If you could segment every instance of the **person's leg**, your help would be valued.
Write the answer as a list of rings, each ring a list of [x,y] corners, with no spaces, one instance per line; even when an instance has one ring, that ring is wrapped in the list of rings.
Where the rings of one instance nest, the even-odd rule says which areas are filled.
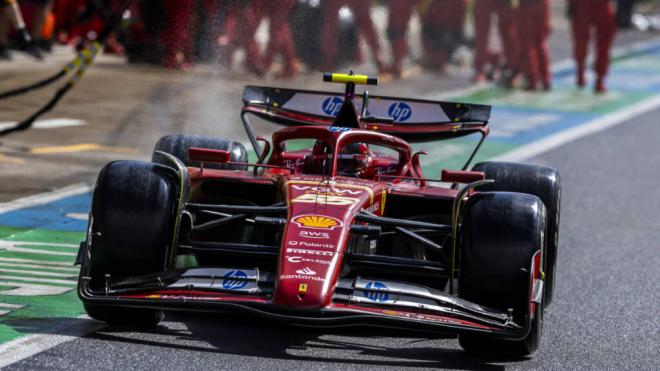
[[[278,77],[283,78],[292,78],[297,75],[299,68],[292,33],[289,22],[289,16],[295,4],[294,0],[285,0],[278,2],[269,2],[268,13],[270,20],[270,24],[269,28],[270,38],[266,51],[264,59],[264,68],[269,69],[276,54],[282,55],[283,69]]]
[[[330,72],[334,71],[336,67],[336,62],[338,50],[338,38],[337,34],[338,20],[338,16],[339,10],[344,3],[344,0],[324,0],[322,3],[323,11],[323,15],[320,39],[321,46],[321,52],[323,55],[323,61],[320,67],[325,71]]]
[[[164,43],[166,48],[164,65],[168,68],[182,69],[187,67],[186,51],[189,40],[189,28],[193,10],[194,0],[176,0],[178,1],[165,2],[168,28],[162,34]]]
[[[574,47],[573,55],[576,63],[576,85],[581,88],[585,86],[585,73],[587,52],[589,39],[591,20],[589,4],[584,0],[577,0],[573,2],[572,28]]]
[[[539,71],[541,80],[544,90],[548,91],[552,89],[552,81],[550,67],[550,49],[548,44],[548,40],[552,31],[551,20],[550,0],[542,0],[540,5],[539,14],[539,21],[543,26],[539,36],[540,36],[538,43],[539,47],[538,49]]]
[[[610,57],[610,52],[617,29],[614,10],[609,3],[603,2],[600,8],[595,9],[596,23],[596,50],[595,67],[596,77],[595,92],[602,93],[606,92],[605,79],[609,69]]]
[[[250,1],[246,10],[246,17],[244,25],[242,27],[242,39],[246,54],[245,59],[245,66],[247,70],[254,73],[259,76],[263,75],[265,71],[262,58],[255,37],[256,32],[265,15],[267,5],[270,0],[254,0]]]
[[[234,51],[238,48],[241,41],[241,33],[239,32],[238,23],[238,19],[245,16],[245,10],[241,1],[231,0],[222,1],[221,7],[219,7],[219,11],[223,12],[222,23],[217,41],[219,49],[219,55],[220,63],[228,67],[231,67]]]
[[[539,78],[539,63],[538,43],[540,39],[539,35],[540,33],[537,15],[534,8],[535,4],[531,1],[521,3],[519,10],[520,12],[520,33],[526,37],[522,38],[521,57],[521,68],[524,74],[526,81],[526,89],[533,91],[538,88]]]
[[[0,60],[11,60],[11,55],[8,46],[8,38],[10,30],[10,22],[8,13],[9,11],[9,5],[3,4],[5,3],[0,3]]]
[[[473,66],[474,70],[474,82],[481,82],[485,80],[484,71],[484,67],[491,57],[491,53],[489,49],[489,42],[491,23],[493,0],[476,0],[474,7],[474,17],[475,49],[474,62]]]
[[[526,2],[521,2],[517,10],[509,1],[503,1],[497,4],[498,29],[505,61],[504,69],[512,73],[519,70],[519,62],[521,43],[518,30],[518,19],[520,11],[524,8],[531,8]],[[524,17],[521,13],[519,17]]]
[[[412,12],[417,3],[416,1],[406,0],[390,0],[389,5],[387,36],[391,45],[392,55],[392,59],[389,71],[396,77],[402,76],[403,62],[408,52],[407,31]]]
[[[380,50],[380,44],[378,35],[370,13],[371,8],[371,4],[369,1],[359,0],[352,0],[349,3],[350,8],[354,15],[357,23],[359,32],[365,39],[371,51],[372,57],[379,72],[384,71],[384,66]]]

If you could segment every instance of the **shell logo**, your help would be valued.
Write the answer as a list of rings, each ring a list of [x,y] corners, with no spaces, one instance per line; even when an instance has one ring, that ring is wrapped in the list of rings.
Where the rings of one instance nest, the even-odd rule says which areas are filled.
[[[342,222],[335,218],[327,216],[315,215],[301,215],[292,219],[292,222],[301,227],[307,228],[322,229],[328,229],[332,230],[336,227],[342,226]]]

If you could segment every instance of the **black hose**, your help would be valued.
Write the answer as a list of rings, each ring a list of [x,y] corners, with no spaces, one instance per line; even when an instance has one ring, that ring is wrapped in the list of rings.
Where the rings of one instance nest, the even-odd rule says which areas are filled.
[[[14,89],[0,93],[0,100],[27,93],[30,91],[38,89],[46,86],[58,80],[66,75],[67,71],[63,69],[54,75],[47,78],[26,86]]]
[[[100,51],[106,38],[112,33],[119,24],[122,18],[123,13],[130,5],[133,0],[125,0],[119,7],[117,12],[108,22],[99,35],[98,40],[93,45],[82,52],[70,63],[61,70],[58,74],[27,87],[14,90],[17,91],[21,90],[25,92],[30,91],[35,85],[45,86],[60,78],[77,67],[77,71],[75,73],[64,86],[57,90],[53,97],[42,107],[30,116],[12,127],[0,131],[0,137],[14,132],[28,130],[39,117],[53,109],[58,103],[83,75],[86,70]]]

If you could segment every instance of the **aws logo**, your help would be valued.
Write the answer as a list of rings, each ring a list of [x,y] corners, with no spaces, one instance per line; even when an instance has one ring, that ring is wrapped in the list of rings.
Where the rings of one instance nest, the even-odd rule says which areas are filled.
[[[322,109],[325,114],[329,116],[335,117],[338,113],[343,103],[343,99],[337,96],[333,96],[325,99],[322,104]]]
[[[388,115],[396,122],[404,122],[408,120],[412,115],[412,111],[411,107],[407,103],[401,102],[395,102],[389,107],[388,111]]]
[[[304,228],[323,229],[327,229],[331,230],[337,227],[340,227],[344,224],[339,220],[330,216],[312,215],[301,215],[292,219],[292,222],[299,226]]]

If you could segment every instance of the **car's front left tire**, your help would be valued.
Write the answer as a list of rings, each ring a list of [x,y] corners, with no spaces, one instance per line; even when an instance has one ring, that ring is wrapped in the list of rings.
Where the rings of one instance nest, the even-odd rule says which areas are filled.
[[[88,284],[91,291],[103,292],[109,283],[131,277],[160,272],[168,267],[174,236],[177,198],[178,192],[173,170],[163,165],[136,161],[116,161],[108,164],[100,172],[93,195],[88,242],[89,258],[84,262],[83,270],[90,279]],[[91,302],[85,302],[85,308],[89,316],[95,319],[114,324],[129,324],[156,325],[162,318],[162,311],[149,309],[108,306]]]

